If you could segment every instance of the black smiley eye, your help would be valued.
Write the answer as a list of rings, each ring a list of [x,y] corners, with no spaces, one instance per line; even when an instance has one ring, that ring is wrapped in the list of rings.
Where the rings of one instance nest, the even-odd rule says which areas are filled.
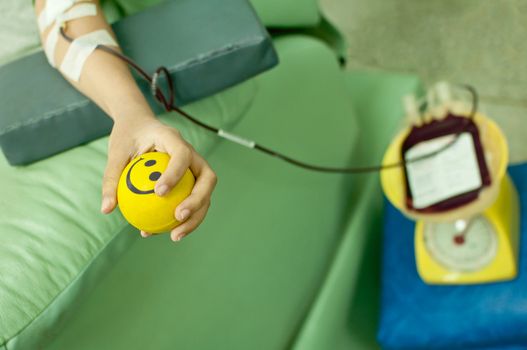
[[[161,174],[162,173],[155,171],[157,172],[153,172],[149,175],[149,179],[152,181],[156,181],[160,178]],[[156,160],[149,160],[144,163],[144,164],[146,167],[150,167],[156,164]]]
[[[152,181],[156,181],[160,178],[161,174],[162,173],[155,171],[157,172],[153,172],[149,175],[149,179]]]

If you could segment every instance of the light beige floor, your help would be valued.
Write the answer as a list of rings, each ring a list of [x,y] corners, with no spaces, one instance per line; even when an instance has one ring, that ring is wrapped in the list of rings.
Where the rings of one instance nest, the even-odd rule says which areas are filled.
[[[441,80],[472,84],[479,90],[482,102],[481,110],[498,122],[508,137],[511,151],[511,161],[527,161],[527,0],[496,0],[492,1],[470,0],[321,0],[325,12],[345,34],[349,44],[349,67],[417,73],[428,84]]]

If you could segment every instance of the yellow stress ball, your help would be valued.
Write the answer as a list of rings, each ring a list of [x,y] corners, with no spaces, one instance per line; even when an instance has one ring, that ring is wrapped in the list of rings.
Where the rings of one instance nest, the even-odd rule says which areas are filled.
[[[126,220],[135,227],[146,232],[155,234],[169,231],[181,223],[175,219],[175,209],[192,191],[195,181],[193,174],[188,168],[184,175],[172,190],[161,198],[154,193],[155,184],[167,166],[170,158],[168,154],[156,152],[148,152],[134,159],[125,167],[119,181],[117,194],[119,207]]]

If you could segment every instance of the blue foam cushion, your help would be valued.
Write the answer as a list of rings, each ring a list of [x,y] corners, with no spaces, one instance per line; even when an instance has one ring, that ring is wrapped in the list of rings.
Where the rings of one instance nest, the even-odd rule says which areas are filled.
[[[415,262],[414,250],[414,222],[405,218],[392,206],[386,202],[382,272],[382,307],[378,337],[379,343],[386,349],[508,349],[527,349],[527,239],[520,239],[519,277],[512,281],[492,284],[468,286],[436,286],[426,285],[418,275]],[[509,171],[520,195],[521,213],[520,237],[527,232],[527,204],[527,164],[510,166]]]

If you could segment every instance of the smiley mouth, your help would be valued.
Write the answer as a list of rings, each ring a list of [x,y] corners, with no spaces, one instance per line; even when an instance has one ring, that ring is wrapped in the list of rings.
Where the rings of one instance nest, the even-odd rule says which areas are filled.
[[[126,177],[126,183],[129,190],[136,194],[145,195],[154,193],[154,189],[148,190],[141,190],[134,186],[131,180],[131,173],[136,164],[140,162],[142,160],[144,160],[144,158],[140,158],[135,162],[134,162],[128,171]],[[161,174],[159,172],[155,172],[151,174],[149,178],[153,181],[158,179]],[[150,166],[156,163],[155,162],[154,160],[150,160],[145,163],[145,164],[145,165]],[[146,164],[147,162],[148,163],[151,162],[150,164]]]

